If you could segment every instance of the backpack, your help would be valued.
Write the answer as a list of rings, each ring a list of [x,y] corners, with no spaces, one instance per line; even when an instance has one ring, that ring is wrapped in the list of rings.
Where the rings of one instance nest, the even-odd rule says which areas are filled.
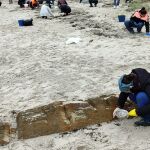
[[[32,17],[31,19],[24,20],[23,25],[26,26],[32,26],[34,24],[32,23],[33,21]]]

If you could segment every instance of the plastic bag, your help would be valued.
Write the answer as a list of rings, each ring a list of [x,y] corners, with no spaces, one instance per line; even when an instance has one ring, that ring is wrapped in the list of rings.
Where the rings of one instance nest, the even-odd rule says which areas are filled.
[[[76,44],[80,42],[82,40],[78,37],[74,38],[74,37],[70,38],[66,41],[66,44],[71,44],[75,43]]]
[[[113,113],[113,118],[115,118],[116,117],[121,119],[129,117],[128,116],[128,111],[123,109],[117,108],[116,108]]]

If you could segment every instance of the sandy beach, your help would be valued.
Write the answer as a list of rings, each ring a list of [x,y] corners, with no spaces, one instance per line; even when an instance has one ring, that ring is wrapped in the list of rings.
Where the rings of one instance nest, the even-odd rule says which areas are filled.
[[[131,35],[126,31],[123,23],[118,22],[117,15],[125,14],[128,19],[132,13],[124,10],[128,7],[124,5],[117,9],[113,9],[113,6],[105,7],[104,3],[100,2],[97,7],[90,8],[88,3],[80,3],[77,1],[67,1],[72,9],[72,14],[66,17],[60,16],[59,11],[57,7],[53,7],[52,11],[56,17],[42,20],[39,16],[39,9],[32,10],[29,8],[20,9],[16,2],[11,5],[3,0],[3,4],[0,8],[0,71],[0,119],[6,121],[12,122],[11,111],[19,111],[44,105],[55,101],[66,100],[64,101],[84,100],[106,94],[119,94],[119,90],[117,85],[118,79],[122,74],[129,73],[133,68],[140,67],[144,68],[150,71],[150,52],[149,48],[150,42],[150,37],[145,36],[145,28],[143,27],[142,33]],[[10,144],[0,147],[0,150],[136,150],[150,150],[150,141],[149,136],[150,132],[149,127],[133,127],[135,119],[127,119],[125,120],[119,120],[109,123],[105,123],[88,127],[74,132],[63,134],[57,134],[26,140],[17,140],[17,138],[12,138]],[[18,27],[18,19],[29,19],[33,17],[33,26],[27,27]],[[69,38],[79,38],[79,42],[71,44],[66,43]]]

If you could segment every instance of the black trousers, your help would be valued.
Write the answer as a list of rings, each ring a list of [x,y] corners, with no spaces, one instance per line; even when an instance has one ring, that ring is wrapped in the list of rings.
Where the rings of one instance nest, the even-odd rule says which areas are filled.
[[[92,8],[94,6],[92,5],[94,2],[95,8],[97,6],[98,2],[98,0],[89,0],[89,3]]]
[[[42,16],[42,18],[47,19],[47,16]]]
[[[61,12],[65,13],[67,15],[71,12],[71,8],[67,5],[63,4],[65,5],[60,5]]]

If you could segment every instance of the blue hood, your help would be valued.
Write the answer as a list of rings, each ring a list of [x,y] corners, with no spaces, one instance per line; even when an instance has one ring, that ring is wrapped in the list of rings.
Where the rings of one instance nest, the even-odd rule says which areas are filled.
[[[118,81],[119,88],[121,92],[130,92],[130,88],[133,86],[133,82],[132,82],[129,84],[122,83],[122,82],[124,75],[123,76],[122,75]]]

